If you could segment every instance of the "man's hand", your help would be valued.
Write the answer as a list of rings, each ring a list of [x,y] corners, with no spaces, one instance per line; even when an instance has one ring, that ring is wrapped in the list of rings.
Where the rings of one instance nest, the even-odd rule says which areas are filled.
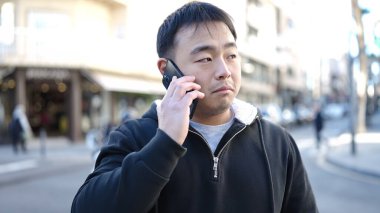
[[[173,78],[161,103],[157,108],[159,128],[167,134],[174,140],[179,144],[182,145],[187,135],[189,126],[189,122],[190,106],[193,100],[197,98],[201,99],[204,98],[204,94],[198,90],[202,87],[198,84],[194,83],[195,77],[193,76],[184,76],[180,78],[174,77]]]

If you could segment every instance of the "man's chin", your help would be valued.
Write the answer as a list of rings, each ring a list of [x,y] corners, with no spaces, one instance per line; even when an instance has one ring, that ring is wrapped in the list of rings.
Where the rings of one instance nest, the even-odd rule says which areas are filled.
[[[221,98],[222,99],[212,102],[209,106],[209,113],[217,115],[223,113],[231,108],[231,106],[233,99]]]

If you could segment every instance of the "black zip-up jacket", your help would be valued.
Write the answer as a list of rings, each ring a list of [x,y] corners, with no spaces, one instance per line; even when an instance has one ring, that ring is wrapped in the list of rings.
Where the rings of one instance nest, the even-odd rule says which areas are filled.
[[[256,108],[249,104],[235,99],[232,106],[235,116],[234,123],[222,138],[214,154],[201,134],[191,127],[183,146],[179,145],[166,134],[158,128],[156,109],[156,104],[140,119],[128,121],[112,132],[107,145],[103,147],[96,162],[94,172],[90,174],[74,198],[72,206],[72,212],[107,212],[142,213],[146,212],[183,213],[189,212],[240,213],[250,212],[265,213],[311,213],[318,212],[311,187],[297,147],[293,139],[284,129],[261,118]]]

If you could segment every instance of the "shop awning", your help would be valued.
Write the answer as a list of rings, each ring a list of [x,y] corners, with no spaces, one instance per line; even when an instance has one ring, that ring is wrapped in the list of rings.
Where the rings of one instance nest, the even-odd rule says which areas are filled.
[[[7,77],[13,73],[14,71],[14,69],[0,67],[0,80]]]
[[[99,73],[94,72],[89,75],[104,89],[108,91],[118,92],[139,93],[143,94],[164,95],[165,93],[165,89],[160,80],[150,80],[138,79],[133,77],[122,75],[115,75],[111,74]]]

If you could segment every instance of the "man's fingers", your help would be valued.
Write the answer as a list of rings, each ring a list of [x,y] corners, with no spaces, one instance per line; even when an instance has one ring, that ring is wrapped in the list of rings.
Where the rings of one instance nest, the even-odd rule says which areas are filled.
[[[184,101],[188,104],[186,105],[190,106],[193,100],[199,98],[199,99],[203,99],[205,96],[205,94],[204,93],[197,90],[193,90],[195,91],[188,92],[183,99],[184,99]]]
[[[193,81],[196,79],[192,76],[185,76],[178,79],[173,79],[168,89],[167,93],[169,97],[176,97],[177,101],[178,100],[182,99],[184,95],[188,92],[193,90],[197,90],[201,89],[201,86]]]

